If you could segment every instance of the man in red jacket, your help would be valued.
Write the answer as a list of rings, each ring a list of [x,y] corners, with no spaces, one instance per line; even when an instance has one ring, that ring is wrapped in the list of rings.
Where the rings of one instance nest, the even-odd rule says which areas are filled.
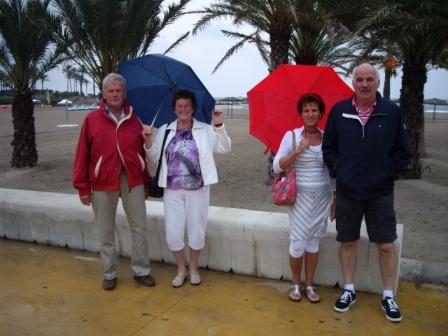
[[[100,253],[103,266],[103,278],[102,287],[106,290],[111,290],[115,288],[117,281],[117,259],[115,243],[115,220],[117,204],[120,197],[131,229],[132,248],[131,253],[131,267],[134,273],[134,279],[143,285],[151,287],[156,284],[150,273],[149,250],[146,229],[145,183],[148,179],[145,163],[145,156],[141,134],[142,124],[125,100],[126,94],[126,86],[125,79],[119,74],[111,73],[104,78],[103,83],[102,98],[99,108],[89,113],[85,118],[79,137],[73,169],[73,185],[78,190],[81,203],[88,206],[92,204],[97,230],[101,245]]]

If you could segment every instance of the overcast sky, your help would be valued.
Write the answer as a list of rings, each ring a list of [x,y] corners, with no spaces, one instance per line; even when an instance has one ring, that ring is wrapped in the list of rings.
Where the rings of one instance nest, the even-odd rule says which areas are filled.
[[[215,66],[225,53],[236,41],[225,37],[220,33],[220,29],[235,30],[230,21],[213,21],[205,30],[190,38],[167,55],[190,65],[214,97],[224,97],[229,96],[244,97],[248,91],[268,74],[266,65],[262,60],[254,46],[248,44],[226,61],[217,72],[211,74]],[[180,19],[162,31],[150,49],[149,53],[162,53],[179,37],[188,30],[197,19],[197,16],[189,15]],[[448,98],[448,71],[439,69],[429,71],[424,93],[426,98]],[[58,69],[49,73],[49,81],[44,83],[44,88],[62,91],[66,90],[66,79]],[[398,76],[391,81],[391,97],[398,98],[400,93],[401,83],[401,71]],[[187,8],[188,10],[199,9],[204,5],[209,4],[212,0],[193,0]],[[351,86],[351,77],[343,79]],[[251,32],[250,28],[242,27],[243,32]],[[92,86],[89,84],[89,92],[92,92]],[[383,76],[383,70],[379,71]],[[38,88],[42,85],[38,82]]]

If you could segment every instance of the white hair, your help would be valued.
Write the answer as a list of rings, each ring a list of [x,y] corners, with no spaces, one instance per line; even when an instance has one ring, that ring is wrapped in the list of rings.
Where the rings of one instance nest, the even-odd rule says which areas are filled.
[[[112,82],[119,82],[122,86],[123,90],[126,91],[126,79],[121,75],[117,73],[109,73],[109,74],[105,76],[102,82],[103,91],[107,83]]]
[[[354,68],[352,78],[353,76],[353,80],[357,79],[356,78],[356,73],[358,69],[362,67],[367,66],[371,67],[374,71],[376,76],[376,78],[379,82],[380,79],[379,72],[377,68],[368,63],[363,63],[361,64],[360,64]]]

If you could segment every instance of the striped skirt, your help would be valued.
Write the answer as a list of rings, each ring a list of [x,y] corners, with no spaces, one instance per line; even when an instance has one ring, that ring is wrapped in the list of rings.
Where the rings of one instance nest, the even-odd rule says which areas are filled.
[[[290,226],[290,240],[305,240],[313,238],[321,238],[325,236],[327,228],[328,219],[332,197],[329,187],[325,187],[317,189],[312,189],[302,188],[298,187],[298,192],[294,206],[291,207],[288,213]]]

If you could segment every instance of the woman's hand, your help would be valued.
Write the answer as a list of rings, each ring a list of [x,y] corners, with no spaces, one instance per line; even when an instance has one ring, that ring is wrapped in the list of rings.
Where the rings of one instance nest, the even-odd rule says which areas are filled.
[[[303,153],[304,150],[308,148],[309,148],[309,140],[306,138],[302,138],[299,144],[296,148],[297,154]]]
[[[212,120],[212,124],[216,126],[217,125],[223,124],[224,118],[224,113],[220,110],[215,110],[213,111]]]
[[[154,128],[151,126],[143,124],[142,136],[143,138],[145,143],[145,147],[148,149],[151,148],[152,144],[152,136]]]
[[[279,165],[282,170],[286,170],[287,169],[293,164],[296,159],[305,149],[309,147],[309,143],[308,139],[304,138],[303,137],[299,144],[290,154],[280,159],[279,164]]]

